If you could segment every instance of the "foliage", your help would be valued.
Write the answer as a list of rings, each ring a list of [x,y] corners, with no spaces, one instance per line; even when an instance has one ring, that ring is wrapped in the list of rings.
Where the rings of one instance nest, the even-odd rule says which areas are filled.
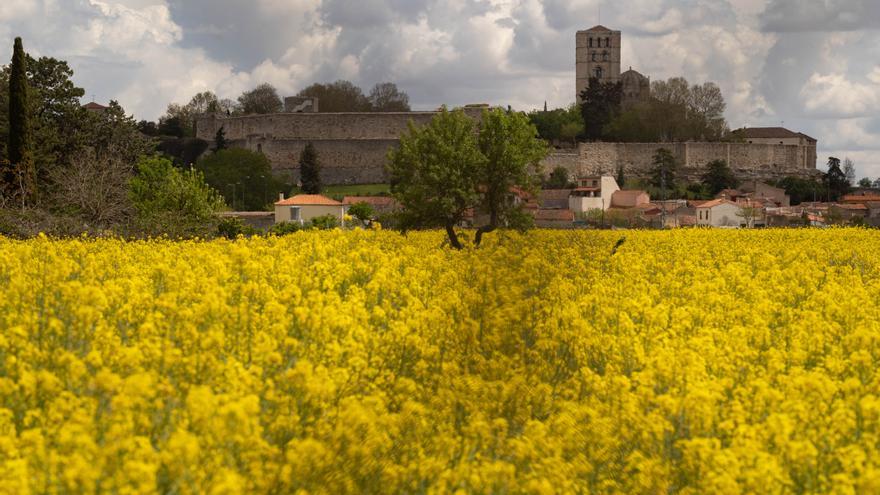
[[[388,82],[376,84],[372,89],[368,98],[372,112],[406,112],[410,111],[409,97],[406,93],[399,90],[396,84]]]
[[[82,151],[70,160],[70,165],[62,169],[57,169],[52,172],[51,179],[54,184],[52,201],[58,211],[66,211],[78,217],[96,229],[105,230],[128,222],[131,206],[128,189],[133,172],[132,162],[125,160],[125,153],[108,150],[102,153],[92,149]]]
[[[188,103],[184,105],[173,103],[168,105],[165,115],[160,118],[158,126],[159,135],[183,138],[190,138],[195,136],[196,118],[200,115],[211,113],[216,113],[221,111],[219,98],[212,92],[206,91],[195,94]]]
[[[584,133],[584,122],[580,107],[576,103],[565,109],[557,109],[549,111],[534,111],[528,114],[530,122],[536,127],[539,137],[549,142],[565,141],[569,141],[573,142]]]
[[[849,185],[852,186],[856,184],[856,172],[855,165],[854,161],[847,157],[843,160],[843,167],[842,169],[845,176]]]
[[[623,189],[625,187],[626,183],[625,167],[622,164],[617,166],[616,173],[616,181],[619,187]]]
[[[862,188],[872,188],[874,183],[870,178],[866,177],[863,178],[858,181],[858,186]]]
[[[575,185],[570,179],[570,175],[568,171],[565,167],[560,166],[553,169],[543,184],[543,189],[573,189]]]
[[[449,112],[444,107],[428,126],[417,128],[413,124],[402,138],[400,148],[389,153],[389,171],[393,194],[403,208],[398,220],[403,231],[414,228],[444,228],[453,247],[461,250],[462,245],[455,230],[468,213],[488,216],[487,222],[478,229],[474,243],[479,246],[483,234],[501,227],[522,229],[529,227],[531,218],[522,210],[522,195],[532,194],[538,185],[534,179],[540,175],[539,162],[548,152],[546,143],[536,138],[536,130],[525,115],[501,110],[484,111],[476,139],[473,121],[460,110]]]
[[[229,148],[228,143],[225,136],[225,129],[222,125],[217,131],[215,135],[214,146],[211,150],[215,153]]]
[[[462,110],[448,111],[444,106],[428,125],[418,128],[410,121],[408,131],[401,136],[399,147],[390,151],[388,169],[392,193],[403,208],[398,217],[398,226],[404,231],[423,228],[444,228],[453,246],[457,248],[462,247],[454,228],[462,223],[468,210],[473,208],[479,200],[478,188],[480,179],[479,169],[483,168],[486,157],[480,152],[473,122]]]
[[[842,196],[848,193],[850,189],[850,182],[847,177],[845,172],[841,168],[841,163],[839,159],[834,157],[830,157],[828,163],[828,169],[823,178],[828,197],[828,201],[836,201]]]
[[[230,240],[234,240],[241,236],[245,236],[247,237],[257,235],[258,230],[248,225],[239,218],[231,217],[223,218],[218,222],[217,232],[219,236]]]
[[[623,142],[718,141],[728,136],[729,129],[723,115],[727,106],[719,87],[713,82],[690,86],[687,80],[677,76],[666,81],[655,81],[652,85],[651,99],[636,104],[617,115],[604,127],[603,134],[605,140]]]
[[[283,103],[275,87],[268,83],[264,83],[251,90],[243,93],[238,99],[240,111],[245,114],[269,114],[281,112],[283,109]]]
[[[206,184],[201,173],[195,170],[180,170],[174,167],[171,161],[163,158],[143,158],[137,165],[137,174],[130,182],[130,199],[135,209],[137,228],[148,234],[166,234],[172,237],[206,236],[216,231],[217,220],[216,213],[224,207],[222,198],[216,191]]]
[[[319,216],[312,219],[309,223],[309,228],[319,230],[331,230],[340,227],[340,219],[334,215],[329,214],[327,215]]]
[[[319,194],[322,192],[321,169],[318,153],[313,144],[309,141],[301,152],[299,161],[302,191],[307,194]]]
[[[814,180],[797,177],[787,177],[777,182],[775,185],[785,190],[785,193],[790,196],[792,205],[798,205],[804,202],[822,201],[826,196],[825,187],[820,183]]]
[[[303,230],[303,226],[297,222],[282,222],[274,225],[268,231],[269,235],[280,236],[278,237],[289,235]]]
[[[622,98],[622,83],[603,83],[595,78],[590,78],[589,85],[580,95],[582,100],[581,111],[584,124],[584,134],[586,139],[590,141],[597,141],[603,138],[606,127],[619,112]]]
[[[29,89],[27,77],[27,62],[21,38],[16,38],[14,42],[14,48],[9,80],[9,129],[7,153],[10,166],[5,168],[0,186],[0,194],[20,197],[22,204],[34,201],[36,194],[36,176],[31,131],[29,97]]]
[[[706,171],[702,178],[702,182],[709,190],[712,195],[716,195],[725,189],[734,189],[739,186],[739,181],[725,160],[713,160],[707,164]]]
[[[676,188],[676,175],[678,167],[677,161],[671,151],[665,148],[659,148],[656,152],[653,158],[652,167],[650,173],[651,178],[649,183],[653,186],[664,190]],[[663,199],[669,199],[665,197]]]
[[[195,164],[204,153],[209,149],[210,145],[207,141],[196,138],[184,138],[162,137],[155,148],[166,157],[172,160],[177,167],[182,168],[188,168]]]
[[[365,224],[373,219],[375,215],[375,210],[370,204],[363,202],[352,204],[348,209],[348,214]]]
[[[319,110],[322,112],[367,112],[372,110],[371,101],[364,95],[362,89],[348,81],[342,80],[335,81],[337,82],[326,84],[316,83],[302,90],[297,96],[304,97],[319,98]]]
[[[227,205],[241,211],[263,211],[279,191],[284,191],[287,187],[273,175],[271,164],[264,154],[238,148],[230,148],[206,155],[196,163],[196,168],[204,177],[205,182],[222,195]]]
[[[880,264],[880,233],[862,229],[632,232],[613,257],[620,232],[542,232],[503,236],[454,256],[437,248],[441,233],[315,232],[288,237],[206,242],[33,239],[24,243],[0,238],[0,312],[4,319],[0,384],[0,486],[9,493],[482,493],[873,493],[880,491],[880,414],[877,335]]]

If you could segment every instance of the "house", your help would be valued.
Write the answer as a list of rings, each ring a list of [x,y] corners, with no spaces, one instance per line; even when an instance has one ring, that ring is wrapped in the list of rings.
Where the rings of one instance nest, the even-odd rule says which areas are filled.
[[[734,131],[734,135],[742,139],[746,142],[750,144],[787,145],[796,146],[802,146],[815,145],[817,140],[809,136],[802,133],[797,133],[782,127],[756,127],[752,128],[744,128]]]
[[[303,224],[309,223],[312,219],[323,216],[330,215],[336,217],[342,224],[345,214],[345,207],[342,203],[322,195],[311,195],[307,194],[297,195],[288,199],[284,199],[284,195],[281,194],[278,202],[275,203],[275,223],[296,222]]]
[[[759,181],[746,181],[740,186],[739,190],[753,200],[769,200],[779,207],[786,207],[790,206],[791,198],[786,193],[784,189],[775,187]]]
[[[746,224],[748,219],[743,216],[743,206],[725,199],[717,199],[711,201],[703,202],[695,207],[697,219],[697,225],[701,226],[724,227],[738,227]]]
[[[569,209],[569,198],[572,192],[572,189],[550,189],[548,190],[541,190],[538,196],[538,203],[541,208],[556,209]]]
[[[831,206],[830,211],[830,216],[838,218],[847,223],[864,221],[869,215],[869,210],[866,204],[859,203],[842,203]]]
[[[612,196],[611,207],[620,208],[636,208],[650,203],[651,199],[649,195],[646,191],[638,190],[618,190]]]
[[[591,177],[579,179],[578,184],[578,188],[572,191],[569,196],[569,209],[576,213],[584,213],[591,210],[608,210],[612,205],[612,197],[620,188],[613,176],[605,176],[603,177]]]
[[[100,104],[93,101],[86,104],[81,107],[89,112],[98,113],[102,113],[109,109],[109,107]]]

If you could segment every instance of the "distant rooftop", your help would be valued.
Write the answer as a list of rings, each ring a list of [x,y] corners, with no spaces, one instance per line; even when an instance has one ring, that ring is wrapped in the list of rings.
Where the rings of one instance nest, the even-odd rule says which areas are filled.
[[[743,128],[734,132],[745,138],[764,139],[774,139],[797,138],[802,137],[814,142],[817,140],[803,133],[797,133],[782,127],[754,127],[750,128]]]

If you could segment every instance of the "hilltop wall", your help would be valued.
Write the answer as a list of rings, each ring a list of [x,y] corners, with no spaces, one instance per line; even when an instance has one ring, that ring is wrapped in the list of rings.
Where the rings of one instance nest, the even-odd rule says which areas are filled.
[[[387,181],[384,170],[389,149],[395,147],[411,122],[417,126],[426,125],[437,112],[403,112],[399,113],[286,113],[237,117],[210,115],[199,118],[197,122],[197,138],[213,141],[217,131],[222,126],[229,144],[266,154],[276,173],[294,182],[299,179],[298,156],[307,143],[314,143],[322,165],[322,179],[328,185],[377,183]],[[656,150],[662,147],[670,150],[678,161],[682,174],[690,180],[698,180],[709,162],[716,159],[726,160],[741,179],[770,180],[792,175],[809,176],[816,173],[816,146],[725,143],[581,143],[577,149],[553,152],[542,165],[546,173],[561,165],[575,176],[614,174],[621,165],[628,177],[647,177]],[[482,108],[465,108],[467,114],[478,120]]]

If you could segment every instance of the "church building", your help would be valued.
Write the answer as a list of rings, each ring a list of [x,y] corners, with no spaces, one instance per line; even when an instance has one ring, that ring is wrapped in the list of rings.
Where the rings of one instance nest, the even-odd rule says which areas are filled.
[[[622,37],[620,31],[614,31],[600,25],[585,31],[577,31],[576,36],[576,102],[582,103],[581,93],[588,88],[590,79],[594,78],[603,83],[622,83],[622,105],[627,106],[646,99],[650,96],[650,79],[631,68],[627,71],[621,74],[621,55]]]

